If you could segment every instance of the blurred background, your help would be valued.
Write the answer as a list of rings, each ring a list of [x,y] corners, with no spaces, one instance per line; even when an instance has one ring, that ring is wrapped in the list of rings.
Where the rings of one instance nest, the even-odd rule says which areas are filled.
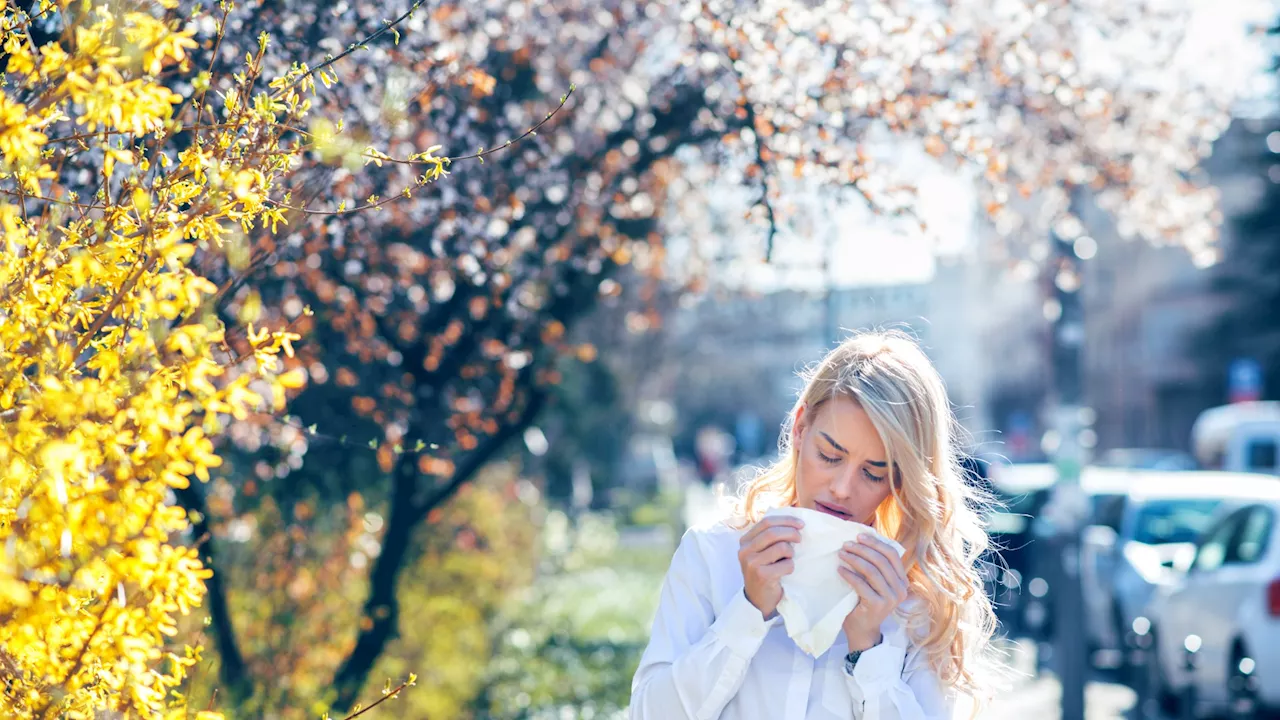
[[[403,42],[358,55],[319,109],[353,127],[299,191],[353,198],[396,192],[395,176],[362,180],[344,153],[371,143],[466,150],[511,140],[572,96],[535,138],[479,165],[455,166],[433,193],[379,215],[300,223],[263,255],[260,279],[236,288],[228,312],[240,321],[295,325],[304,335],[292,364],[309,377],[282,417],[258,417],[230,428],[224,468],[210,483],[181,493],[215,574],[200,622],[210,659],[192,694],[234,699],[250,715],[291,718],[347,706],[412,671],[419,680],[393,707],[398,716],[440,718],[623,717],[665,569],[683,531],[717,513],[717,499],[772,459],[803,368],[853,330],[896,327],[916,336],[943,375],[964,430],[968,469],[1005,503],[988,521],[999,547],[985,567],[1002,619],[1001,644],[1022,676],[987,717],[1062,716],[1063,682],[1082,685],[1089,717],[1258,716],[1280,698],[1280,404],[1280,324],[1280,115],[1275,108],[1269,3],[1064,3],[1063,7],[889,11],[872,2],[827,15],[713,3],[565,2],[430,4],[408,24]],[[327,38],[377,25],[379,9],[342,2],[330,8],[270,2],[231,16],[239,37],[283,27],[286,50],[341,49]],[[801,77],[841,36],[866,62],[858,77]],[[1062,477],[1079,489],[1076,506],[1053,497]],[[983,121],[967,116],[975,98],[996,110]]]

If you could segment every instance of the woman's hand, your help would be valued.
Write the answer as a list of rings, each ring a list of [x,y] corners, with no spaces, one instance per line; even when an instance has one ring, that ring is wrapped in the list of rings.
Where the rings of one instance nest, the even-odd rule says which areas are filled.
[[[786,516],[775,516],[761,519],[741,537],[738,555],[743,575],[745,596],[761,613],[765,619],[771,619],[782,596],[780,579],[794,571],[793,544],[801,540],[799,529],[805,524],[797,518]]]
[[[838,555],[844,565],[838,568],[841,575],[859,595],[859,604],[845,619],[843,626],[851,650],[865,650],[878,644],[881,640],[880,625],[908,596],[908,583],[905,569],[896,551],[885,543],[869,535],[861,535],[856,542],[846,543]]]

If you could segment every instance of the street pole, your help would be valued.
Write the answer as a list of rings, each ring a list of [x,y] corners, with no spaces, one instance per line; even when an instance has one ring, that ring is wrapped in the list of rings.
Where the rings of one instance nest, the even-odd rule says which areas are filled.
[[[1087,652],[1080,567],[1081,530],[1087,510],[1086,499],[1080,485],[1081,472],[1087,461],[1087,450],[1080,439],[1088,426],[1083,383],[1084,309],[1081,294],[1082,268],[1074,246],[1083,229],[1074,221],[1053,228],[1050,239],[1052,246],[1048,283],[1048,315],[1052,317],[1051,358],[1053,389],[1050,400],[1050,424],[1056,436],[1056,448],[1050,442],[1050,452],[1058,475],[1050,505],[1046,510],[1053,532],[1049,542],[1057,568],[1055,582],[1049,587],[1054,597],[1054,652],[1061,688],[1061,720],[1084,720],[1086,675],[1090,664]],[[1079,190],[1072,190],[1070,209],[1075,217],[1079,217]]]

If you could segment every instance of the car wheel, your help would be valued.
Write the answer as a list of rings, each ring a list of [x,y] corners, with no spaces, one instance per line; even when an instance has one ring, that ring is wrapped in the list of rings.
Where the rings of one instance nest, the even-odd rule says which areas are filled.
[[[1234,645],[1227,674],[1227,717],[1233,720],[1253,720],[1259,716],[1259,708],[1257,696],[1257,681],[1253,674],[1253,663],[1242,643],[1237,641]]]

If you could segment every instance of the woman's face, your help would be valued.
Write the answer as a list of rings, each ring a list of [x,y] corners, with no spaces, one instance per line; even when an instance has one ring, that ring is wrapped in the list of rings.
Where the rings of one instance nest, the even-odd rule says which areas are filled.
[[[798,449],[797,482],[797,506],[823,512],[843,519],[871,525],[877,508],[891,494],[890,477],[884,445],[869,417],[857,402],[847,396],[841,395],[821,405],[813,413],[804,407],[798,409],[794,424],[794,444]]]

